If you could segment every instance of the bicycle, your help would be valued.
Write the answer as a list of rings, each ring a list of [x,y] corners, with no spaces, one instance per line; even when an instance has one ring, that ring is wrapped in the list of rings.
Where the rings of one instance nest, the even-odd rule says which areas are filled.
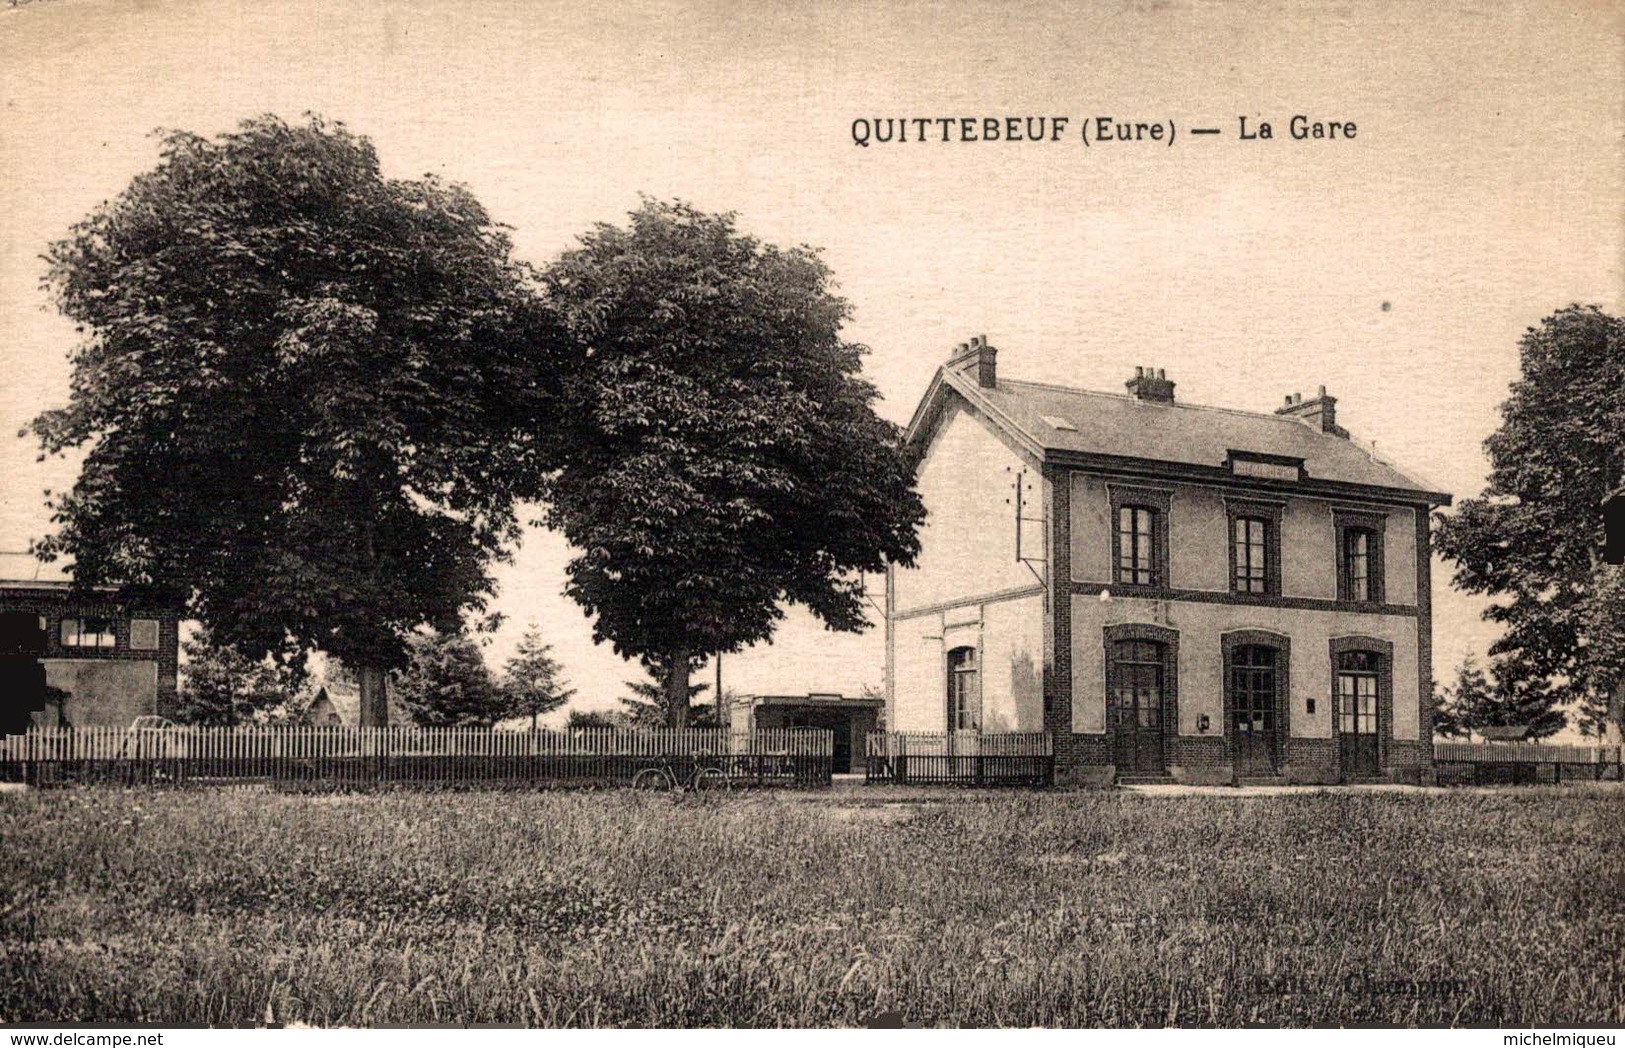
[[[661,765],[640,769],[633,778],[632,785],[635,790],[650,791],[679,791],[684,790],[707,791],[724,791],[731,788],[731,780],[721,762],[715,758],[696,753],[691,755],[686,768],[675,764],[668,759]]]

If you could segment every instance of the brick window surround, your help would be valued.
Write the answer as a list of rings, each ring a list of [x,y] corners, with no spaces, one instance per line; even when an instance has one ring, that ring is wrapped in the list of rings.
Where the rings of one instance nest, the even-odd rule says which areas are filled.
[[[1341,765],[1342,758],[1341,729],[1337,703],[1338,655],[1348,652],[1366,652],[1378,656],[1377,683],[1377,709],[1378,715],[1377,736],[1379,772],[1389,768],[1392,737],[1393,705],[1393,643],[1369,636],[1355,635],[1331,638],[1329,642],[1329,667],[1331,679],[1330,707],[1335,760],[1339,761],[1339,772],[1346,777],[1348,773]]]
[[[1179,686],[1178,663],[1179,631],[1147,623],[1121,623],[1102,627],[1105,656],[1105,696],[1108,708],[1118,683],[1114,651],[1115,645],[1122,641],[1147,641],[1159,644],[1162,658],[1162,729],[1164,760],[1170,760],[1171,739],[1178,734],[1178,698]]]
[[[1284,763],[1287,759],[1287,749],[1290,732],[1291,692],[1290,688],[1291,642],[1289,637],[1269,631],[1256,629],[1243,629],[1222,633],[1224,708],[1223,734],[1226,759],[1234,759],[1233,717],[1234,705],[1232,665],[1235,649],[1245,646],[1271,647],[1276,653],[1275,692],[1275,740],[1277,762]]]
[[[1368,593],[1364,599],[1357,602],[1381,604],[1385,598],[1385,560],[1384,556],[1386,515],[1379,513],[1362,511],[1334,510],[1333,515],[1335,540],[1334,551],[1337,566],[1338,600],[1356,602],[1348,570],[1347,544],[1350,532],[1363,531],[1369,535],[1367,558]]]
[[[1282,503],[1226,498],[1228,559],[1229,565],[1229,590],[1233,595],[1245,597],[1260,597],[1279,596],[1282,590],[1281,571],[1281,535],[1284,507]],[[1265,528],[1265,587],[1262,593],[1238,588],[1238,566],[1236,544],[1236,522],[1242,518],[1263,521]]]
[[[1169,521],[1173,493],[1169,490],[1108,484],[1110,507],[1111,556],[1112,576],[1115,584],[1125,587],[1148,589],[1170,588],[1172,584],[1169,572]],[[1122,559],[1121,510],[1126,507],[1136,507],[1150,510],[1152,517],[1152,580],[1149,584],[1132,582],[1123,577]]]

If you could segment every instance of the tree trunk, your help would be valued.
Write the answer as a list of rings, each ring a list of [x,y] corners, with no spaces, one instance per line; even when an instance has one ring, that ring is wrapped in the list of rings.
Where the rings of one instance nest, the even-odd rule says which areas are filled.
[[[667,723],[669,727],[681,729],[688,727],[689,698],[690,660],[687,652],[674,655],[669,663],[666,675],[666,711]]]
[[[368,664],[356,667],[360,697],[359,723],[361,727],[388,727],[388,707],[385,670],[378,665]],[[368,580],[373,581],[380,567],[375,538],[375,512],[378,502],[372,486],[363,483],[363,496],[360,503],[364,515],[361,522],[363,546],[362,551]],[[375,475],[382,475],[385,469],[381,467]]]
[[[727,718],[728,711],[725,709],[722,670],[722,654],[719,650],[715,656],[715,700],[717,728],[728,729],[730,724]]]
[[[1625,739],[1625,680],[1621,680],[1613,689],[1605,715],[1604,740],[1607,745],[1620,746]]]
[[[384,727],[388,725],[388,708],[385,672],[380,666],[359,666],[356,671],[360,694],[359,722],[361,727]]]

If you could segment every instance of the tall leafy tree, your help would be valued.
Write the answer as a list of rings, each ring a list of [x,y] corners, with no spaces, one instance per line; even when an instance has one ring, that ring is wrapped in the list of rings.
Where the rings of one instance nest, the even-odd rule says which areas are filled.
[[[404,667],[393,675],[395,698],[417,724],[424,727],[488,727],[511,714],[508,697],[488,668],[478,642],[461,630],[418,632],[409,638],[409,657]]]
[[[1625,322],[1596,308],[1574,305],[1558,311],[1525,332],[1520,344],[1521,374],[1502,407],[1503,425],[1484,442],[1492,465],[1488,485],[1480,497],[1463,501],[1454,513],[1435,518],[1438,550],[1456,562],[1455,585],[1465,591],[1495,597],[1484,616],[1506,628],[1491,649],[1493,674],[1511,693],[1523,695],[1527,713],[1576,704],[1596,719],[1625,670],[1617,653],[1625,648],[1625,603],[1618,599],[1617,568],[1601,563],[1604,535],[1601,502],[1625,474]]]
[[[874,414],[875,389],[859,375],[865,348],[840,336],[851,308],[831,290],[831,273],[812,248],[776,248],[736,231],[734,216],[704,214],[685,204],[646,201],[624,228],[600,224],[546,270],[544,284],[577,359],[588,362],[568,388],[566,452],[547,489],[548,519],[582,552],[569,564],[567,592],[595,617],[595,636],[662,672],[669,724],[686,722],[690,671],[708,653],[731,652],[770,637],[786,603],[801,604],[833,630],[855,631],[866,627],[858,572],[883,570],[887,562],[911,563],[918,550],[916,530],[924,515],[898,429]]]
[[[37,417],[31,426],[47,453],[87,449],[77,484],[52,502],[57,531],[36,546],[45,555],[72,554],[79,583],[122,581],[179,601],[243,656],[297,662],[318,647],[357,669],[365,724],[386,719],[382,674],[404,662],[404,636],[423,623],[449,627],[493,590],[487,567],[517,535],[514,496],[535,490],[556,369],[545,360],[547,317],[505,234],[465,188],[438,179],[388,179],[370,142],[316,116],[295,125],[266,115],[212,140],[179,131],[162,135],[161,161],[50,247],[48,283],[83,337],[74,354],[70,404]]]
[[[551,655],[551,646],[543,643],[539,630],[532,625],[523,635],[512,658],[505,665],[501,685],[506,696],[507,715],[529,717],[533,731],[540,716],[562,707],[577,692],[567,686],[560,664]]]

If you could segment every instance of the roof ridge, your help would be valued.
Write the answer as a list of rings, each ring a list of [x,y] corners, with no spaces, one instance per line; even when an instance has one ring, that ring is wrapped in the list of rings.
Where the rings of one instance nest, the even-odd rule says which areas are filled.
[[[1303,425],[1298,420],[1272,412],[1256,411],[1226,406],[1179,401],[1155,404],[1160,407],[1187,408],[1196,410],[1217,412],[1247,417],[1285,421]],[[1109,398],[1129,402],[1138,401],[1132,395],[1028,380],[999,378],[999,384],[1018,385],[1080,395]],[[1304,426],[1312,432],[1316,432],[1312,427]]]

